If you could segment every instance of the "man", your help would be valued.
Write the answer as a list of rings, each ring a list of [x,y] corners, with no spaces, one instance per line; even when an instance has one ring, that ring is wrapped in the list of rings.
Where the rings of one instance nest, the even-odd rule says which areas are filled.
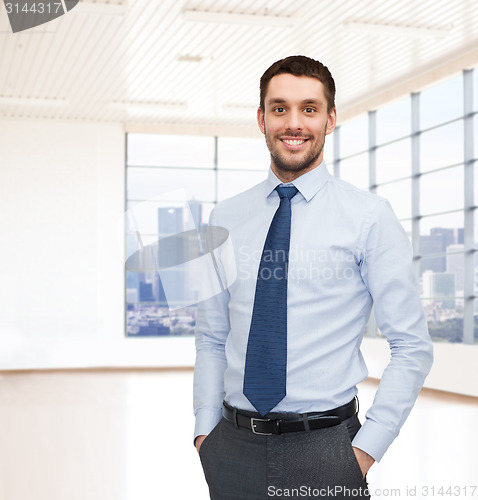
[[[267,180],[245,192],[219,204],[212,213],[211,224],[227,228],[235,255],[217,252],[217,270],[223,279],[238,273],[232,285],[199,305],[196,332],[197,355],[194,384],[194,401],[196,420],[195,439],[212,499],[260,499],[285,496],[344,498],[369,495],[365,476],[374,461],[379,461],[401,428],[414,403],[432,364],[432,347],[424,315],[412,275],[411,248],[407,237],[386,199],[358,189],[329,175],[323,160],[324,139],[336,126],[335,83],[328,69],[319,62],[304,56],[292,56],[276,62],[262,76],[260,86],[261,95],[257,118],[272,159]],[[359,348],[373,302],[377,323],[390,344],[391,358],[362,427],[357,417],[356,385],[367,377],[367,370]]]

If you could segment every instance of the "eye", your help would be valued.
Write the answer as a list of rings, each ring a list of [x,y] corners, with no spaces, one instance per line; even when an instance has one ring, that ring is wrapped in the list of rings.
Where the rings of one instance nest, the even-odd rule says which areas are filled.
[[[281,107],[277,107],[276,109],[275,107],[273,111],[276,113],[281,113],[285,112],[285,108]]]
[[[308,108],[305,108],[305,112],[307,113],[311,113],[315,112],[315,109],[310,107],[306,107]]]

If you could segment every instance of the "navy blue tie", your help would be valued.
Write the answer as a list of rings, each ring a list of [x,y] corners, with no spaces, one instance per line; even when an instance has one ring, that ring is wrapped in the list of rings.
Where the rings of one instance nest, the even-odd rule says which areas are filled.
[[[293,186],[276,186],[280,198],[280,204],[272,220],[266,239],[259,268],[246,356],[243,393],[261,415],[269,413],[286,395],[287,346],[287,276],[289,256],[291,217],[291,200],[299,190]]]

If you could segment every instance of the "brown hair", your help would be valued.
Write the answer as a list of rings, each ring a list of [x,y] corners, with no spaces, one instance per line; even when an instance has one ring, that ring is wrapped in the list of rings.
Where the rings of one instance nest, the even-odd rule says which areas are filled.
[[[318,79],[324,86],[325,96],[327,100],[328,113],[335,107],[335,94],[336,90],[334,80],[328,68],[320,62],[311,58],[301,55],[287,57],[276,62],[269,67],[262,76],[260,80],[260,107],[264,112],[264,101],[270,80],[275,76],[279,74],[291,74],[295,76],[305,76]]]

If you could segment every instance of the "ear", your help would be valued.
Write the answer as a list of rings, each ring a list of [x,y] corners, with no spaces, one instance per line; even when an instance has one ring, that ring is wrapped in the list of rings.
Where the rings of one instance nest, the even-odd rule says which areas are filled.
[[[257,119],[258,125],[262,133],[265,135],[265,119],[263,110],[262,110],[260,106],[257,111]]]
[[[326,129],[326,135],[332,133],[336,126],[337,121],[337,117],[336,108],[333,108],[330,112],[328,116],[327,124]]]

